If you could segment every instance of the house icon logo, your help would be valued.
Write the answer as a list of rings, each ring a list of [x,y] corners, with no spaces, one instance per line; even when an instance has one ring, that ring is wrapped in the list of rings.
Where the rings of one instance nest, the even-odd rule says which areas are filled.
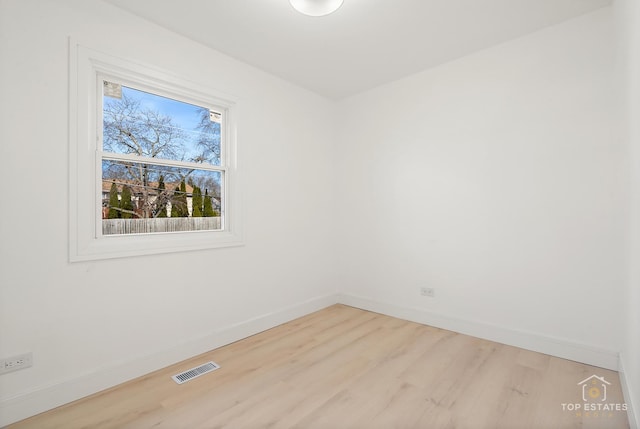
[[[603,377],[595,375],[594,374],[576,384],[581,387],[582,398],[582,402],[569,402],[561,404],[563,411],[572,412],[578,418],[604,418],[613,417],[614,412],[626,412],[628,408],[626,403],[613,403],[609,402],[607,389],[613,385]],[[611,392],[615,400],[616,394],[615,389]]]
[[[581,386],[582,390],[582,398],[584,402],[589,402],[598,401],[602,402],[606,401],[607,397],[607,386],[611,384],[602,377],[598,377],[597,375],[593,375],[578,383],[578,386]]]

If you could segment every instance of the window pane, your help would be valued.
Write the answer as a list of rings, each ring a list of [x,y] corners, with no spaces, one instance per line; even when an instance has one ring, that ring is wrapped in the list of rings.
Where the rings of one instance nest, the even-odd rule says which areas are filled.
[[[222,113],[198,106],[131,88],[103,80],[103,150],[109,152],[172,160],[198,162],[220,165],[220,147]]]
[[[119,161],[102,160],[102,235],[153,233],[208,230],[222,230],[221,216],[223,205],[221,189],[223,189],[223,172]]]

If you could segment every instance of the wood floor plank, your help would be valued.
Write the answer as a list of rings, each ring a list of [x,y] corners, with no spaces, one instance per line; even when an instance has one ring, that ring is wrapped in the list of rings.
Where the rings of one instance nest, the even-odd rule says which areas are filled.
[[[508,429],[629,428],[624,411],[582,412],[563,409],[562,405],[583,403],[580,382],[594,373],[612,383],[607,388],[607,403],[623,403],[619,379],[615,372],[341,305],[331,307],[56,409],[11,425],[10,429],[149,428],[241,429],[264,428],[359,428]],[[181,385],[174,383],[170,376],[210,360],[222,365],[220,369]]]

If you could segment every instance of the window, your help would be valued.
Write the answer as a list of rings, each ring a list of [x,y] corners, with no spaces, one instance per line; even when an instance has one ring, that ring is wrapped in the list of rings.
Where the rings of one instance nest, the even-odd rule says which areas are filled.
[[[220,230],[224,228],[224,193],[225,166],[221,164],[224,138],[222,132],[226,115],[223,108],[199,106],[136,89],[101,77],[97,84],[103,88],[102,105],[98,107],[103,119],[96,124],[101,128],[101,171],[102,213],[100,225],[102,235]]]
[[[93,51],[77,44],[71,40],[70,111],[70,260],[76,261],[209,248],[242,244],[238,176],[235,135],[235,102],[229,98],[212,95],[214,91],[163,72]]]

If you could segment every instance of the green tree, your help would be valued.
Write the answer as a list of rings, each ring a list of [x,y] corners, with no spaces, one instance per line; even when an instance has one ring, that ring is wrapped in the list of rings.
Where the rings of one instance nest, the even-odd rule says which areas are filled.
[[[121,217],[125,219],[129,219],[133,218],[135,214],[132,199],[132,195],[131,188],[127,185],[123,185],[121,198],[120,205]]]
[[[171,197],[171,216],[172,218],[181,217],[181,208],[180,193],[179,186],[174,189],[173,195]]]
[[[164,176],[160,175],[158,183],[158,194],[156,202],[156,212],[155,217],[160,218],[167,218],[167,198],[166,187],[164,181]]]
[[[208,193],[208,189],[205,189],[204,203],[203,216],[206,217],[211,217],[215,216],[215,212],[213,208],[212,199],[210,195]]]
[[[179,186],[175,189],[172,200],[172,206],[171,217],[188,217],[187,195],[186,190],[186,184],[184,180],[182,180]]]
[[[189,216],[187,200],[186,184],[184,180],[185,179],[183,179],[180,184],[180,190],[181,196],[180,196],[182,208],[182,217],[187,217]]]
[[[121,213],[119,209],[120,203],[118,197],[118,191],[116,183],[112,182],[109,194],[109,204],[108,219],[115,219],[120,218]]]
[[[192,196],[192,217],[203,217],[203,200],[201,190],[198,186],[194,186]]]

